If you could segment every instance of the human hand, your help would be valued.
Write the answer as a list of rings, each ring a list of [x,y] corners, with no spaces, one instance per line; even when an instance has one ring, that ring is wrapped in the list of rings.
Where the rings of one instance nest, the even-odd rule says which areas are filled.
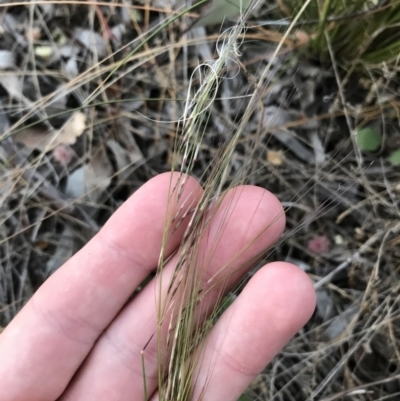
[[[0,401],[81,401],[122,401],[143,400],[143,375],[141,363],[141,352],[146,344],[146,375],[149,394],[157,392],[157,341],[148,342],[156,329],[155,280],[150,281],[132,301],[128,301],[134,290],[157,266],[161,246],[170,178],[169,174],[162,174],[149,181],[132,196],[110,219],[101,231],[80,251],[46,281],[0,336]],[[204,348],[205,362],[217,353],[211,376],[207,377],[206,363],[201,365],[194,393],[198,394],[203,381],[208,380],[202,401],[215,400],[235,401],[258,373],[306,322],[314,311],[315,297],[312,283],[300,269],[288,263],[275,262],[263,267],[254,275],[236,300],[221,317],[207,339]],[[210,274],[231,259],[246,238],[257,238],[242,256],[247,259],[276,242],[282,233],[285,223],[281,203],[270,193],[260,188],[247,186],[228,194],[211,223],[207,237],[200,249],[206,251],[221,228],[223,216],[229,215],[220,242],[206,273]],[[200,185],[193,179],[189,179],[174,212],[183,215],[201,196]],[[187,216],[169,238],[165,253],[171,254],[180,242],[191,216]],[[174,258],[165,267],[166,274],[173,269]],[[278,216],[282,216],[265,231],[265,227]]]

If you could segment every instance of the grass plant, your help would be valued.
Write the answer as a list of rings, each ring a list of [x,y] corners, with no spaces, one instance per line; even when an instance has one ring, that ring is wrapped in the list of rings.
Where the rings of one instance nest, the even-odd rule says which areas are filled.
[[[300,29],[309,35],[309,43],[311,51],[322,60],[330,63],[330,56],[327,43],[326,33],[339,64],[347,69],[355,66],[365,69],[377,67],[382,63],[393,66],[397,65],[400,48],[400,31],[398,26],[400,21],[400,2],[396,0],[369,2],[358,0],[352,1],[328,0],[316,1],[312,2],[305,12]],[[294,0],[283,0],[279,2],[281,13],[286,17],[292,17],[301,6],[301,2]]]
[[[260,256],[265,255],[266,249],[256,258],[241,263],[239,269],[233,271],[227,266],[221,266],[220,270],[207,280],[202,277],[213,255],[208,255],[207,260],[199,254],[199,245],[218,210],[216,206],[221,203],[227,190],[238,184],[247,182],[247,177],[241,173],[234,182],[225,182],[234,151],[255,108],[264,95],[269,84],[268,74],[291,29],[289,28],[263,72],[248,103],[245,111],[231,137],[220,151],[215,165],[210,166],[210,171],[204,171],[204,193],[198,205],[194,209],[188,229],[178,250],[177,265],[171,281],[168,285],[167,302],[161,302],[163,283],[162,277],[165,257],[162,250],[157,274],[160,278],[159,305],[159,328],[158,333],[159,355],[163,355],[165,331],[163,327],[168,326],[167,347],[171,347],[170,363],[167,370],[163,369],[160,360],[159,379],[159,400],[164,401],[188,401],[193,399],[192,392],[195,382],[201,352],[195,350],[204,341],[224,303],[224,295],[230,278],[242,267],[259,261]],[[180,174],[189,175],[193,170],[204,134],[204,127],[209,117],[208,109],[217,95],[219,82],[223,78],[222,74],[230,59],[237,63],[236,59],[240,56],[240,38],[246,26],[247,15],[256,2],[252,2],[240,18],[238,24],[222,33],[217,46],[218,58],[209,65],[200,65],[193,74],[205,68],[205,74],[200,80],[200,87],[191,98],[191,78],[182,121],[182,134],[177,130],[175,145],[175,159],[172,164],[172,172],[179,168]],[[198,313],[199,305],[215,286],[218,290],[214,306],[209,317],[198,323]],[[237,251],[237,257],[241,256],[257,238],[254,238]],[[294,19],[293,26],[311,1],[307,1]],[[170,224],[165,224],[165,244],[171,229]],[[182,189],[174,187],[169,198],[174,199],[173,192],[181,193]],[[171,315],[166,323],[165,317],[168,310]],[[220,237],[222,237],[224,223],[222,223]],[[235,265],[234,260],[230,260],[229,265]],[[184,186],[184,175],[180,184]],[[178,292],[182,294],[176,299]],[[279,215],[272,220],[279,219]],[[207,313],[203,311],[200,315]]]

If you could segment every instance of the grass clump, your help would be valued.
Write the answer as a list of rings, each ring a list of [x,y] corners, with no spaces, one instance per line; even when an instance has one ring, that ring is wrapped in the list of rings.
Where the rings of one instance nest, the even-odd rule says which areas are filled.
[[[369,152],[373,152],[377,150],[381,147],[382,143],[382,138],[380,134],[375,130],[367,127],[359,130],[356,135],[356,142],[362,151]]]
[[[329,42],[340,65],[347,68],[354,66],[378,66],[382,63],[394,66],[397,62],[400,49],[400,1],[394,0],[369,2],[362,0],[316,0],[306,9],[302,23],[298,28],[309,35],[309,45],[312,52],[323,61],[329,61],[330,57],[327,40]],[[282,0],[278,2],[282,14],[286,17],[292,17],[300,8],[300,2],[293,0]]]

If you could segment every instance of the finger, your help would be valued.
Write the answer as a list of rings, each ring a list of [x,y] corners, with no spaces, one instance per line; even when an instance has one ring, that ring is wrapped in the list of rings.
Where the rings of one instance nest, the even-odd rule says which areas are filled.
[[[206,401],[217,400],[236,401],[254,379],[291,338],[301,329],[311,316],[315,307],[315,294],[313,285],[305,273],[293,265],[282,262],[275,262],[264,267],[255,274],[239,296],[223,315],[211,332],[204,346],[204,353],[199,371],[196,377],[196,385],[192,399]]]
[[[150,395],[156,388],[159,351],[156,336],[153,336],[157,327],[157,312],[155,296],[158,292],[159,281],[153,279],[121,313],[100,339],[61,400],[64,401],[94,400],[121,401],[135,399],[143,399],[144,394],[142,361],[141,354],[144,349],[147,388]],[[206,281],[229,262],[230,285],[247,269],[242,264],[264,249],[271,246],[280,236],[286,223],[281,205],[274,195],[260,188],[248,186],[234,189],[224,199],[199,244],[199,255],[206,255],[201,261],[204,274],[200,274]],[[171,261],[164,271],[162,280],[165,294],[176,263],[176,259]],[[209,293],[208,298],[202,302],[202,313],[221,293],[216,290]],[[252,244],[239,256],[237,252],[247,244]],[[235,271],[241,266],[241,271]],[[169,323],[164,325],[168,329]]]
[[[102,230],[79,252],[52,276],[45,283],[0,336],[0,400],[26,400],[29,393],[29,401],[54,400],[61,394],[99,336],[123,306],[139,283],[156,267],[161,247],[166,214],[170,217],[178,215],[176,222],[198,201],[201,192],[199,184],[193,179],[188,179],[178,200],[178,190],[174,191],[176,200],[169,203],[174,206],[167,210],[169,188],[178,184],[178,175],[163,174],[151,180],[140,189],[116,212]],[[171,236],[166,247],[168,255],[179,243],[190,217],[188,215]]]

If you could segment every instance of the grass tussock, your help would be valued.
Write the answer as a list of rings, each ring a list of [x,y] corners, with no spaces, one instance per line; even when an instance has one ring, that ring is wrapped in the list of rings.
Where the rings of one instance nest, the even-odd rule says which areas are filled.
[[[368,5],[364,2],[309,1],[301,11],[298,2],[280,0],[244,10],[239,23],[185,32],[198,10],[194,7],[183,11],[174,3],[88,2],[5,3],[1,4],[0,67],[0,156],[1,164],[0,187],[1,217],[0,326],[5,326],[44,279],[93,236],[111,214],[140,185],[158,173],[173,170],[196,177],[206,190],[199,204],[191,213],[191,224],[176,255],[179,264],[171,277],[162,276],[166,261],[161,253],[157,274],[160,284],[158,296],[159,328],[150,341],[158,341],[159,353],[171,355],[170,364],[159,363],[160,400],[190,400],[192,382],[201,363],[201,344],[218,316],[242,289],[240,285],[223,297],[229,278],[247,263],[255,265],[244,281],[253,275],[262,261],[285,260],[298,264],[314,280],[319,305],[311,321],[250,387],[247,400],[339,400],[357,392],[360,400],[395,399],[399,393],[399,241],[400,237],[398,167],[388,162],[387,153],[399,146],[396,64],[398,4],[392,1]],[[220,267],[203,288],[204,279],[197,266],[210,264],[213,252],[205,257],[196,245],[207,236],[219,204],[226,199],[227,190],[243,182],[270,189],[284,203],[288,228],[277,245],[229,271],[234,261]],[[371,125],[382,134],[383,142],[378,152],[362,153],[353,139],[358,128]],[[298,29],[306,33],[313,52],[329,63],[324,68],[293,51],[298,47]],[[271,29],[263,23],[279,13],[291,18],[289,28]],[[368,65],[368,78],[342,74],[340,66]],[[171,188],[172,202],[183,192],[185,178]],[[256,239],[249,238],[237,252],[236,261]],[[182,221],[174,218],[166,222],[166,235]],[[215,243],[221,239],[229,216],[224,216]],[[215,308],[206,307],[210,293],[218,302]],[[146,370],[146,346],[143,350],[144,377]]]
[[[330,53],[326,42],[330,43],[338,61],[341,65],[348,68],[355,66],[368,68],[376,67],[383,63],[393,67],[397,65],[400,46],[400,31],[399,27],[400,17],[400,2],[396,0],[368,2],[361,0],[340,1],[332,0],[313,1],[304,13],[303,24],[298,26],[302,32],[309,36],[309,44],[312,51],[315,55],[324,61],[330,61]],[[300,2],[290,0],[283,0],[278,2],[280,11],[284,17],[292,17],[300,8]]]

